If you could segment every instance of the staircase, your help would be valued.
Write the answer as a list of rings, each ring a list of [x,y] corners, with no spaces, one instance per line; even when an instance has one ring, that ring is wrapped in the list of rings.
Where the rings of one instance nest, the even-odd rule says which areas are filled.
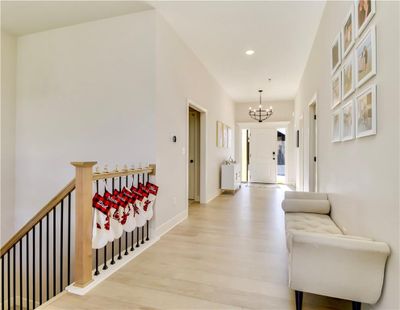
[[[93,167],[97,162],[73,162],[76,172],[75,177],[33,217],[0,249],[1,269],[1,309],[34,309],[63,291],[68,287],[76,291],[83,290],[102,272],[108,269],[108,264],[115,265],[122,259],[122,255],[128,255],[150,239],[150,224],[148,220],[144,226],[131,232],[124,232],[120,238],[108,243],[104,248],[92,250],[92,240],[93,218],[92,198],[94,193],[103,193],[108,183],[112,190],[121,190],[124,186],[144,184],[156,173],[155,165],[139,169],[125,169],[118,171],[99,173],[93,173]]]

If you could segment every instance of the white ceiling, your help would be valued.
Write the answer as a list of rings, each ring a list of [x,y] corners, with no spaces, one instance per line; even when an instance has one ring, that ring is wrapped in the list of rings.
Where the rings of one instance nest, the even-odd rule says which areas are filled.
[[[156,1],[151,3],[165,18],[215,77],[235,102],[250,102],[258,100],[258,88],[264,89],[263,100],[285,100],[294,98],[312,46],[326,1],[186,1],[182,2]],[[255,50],[255,54],[251,56],[244,55],[247,49]],[[268,84],[268,77],[272,77],[272,82]]]
[[[316,33],[325,3],[325,1],[151,1],[147,2],[139,1],[17,1],[1,1],[2,29],[17,35],[21,35],[121,15],[147,10],[154,7],[159,11],[202,62],[235,102],[252,102],[258,100],[258,89],[264,89],[263,100],[285,100],[294,98]],[[244,55],[247,49],[255,49],[255,54],[251,56]],[[268,83],[268,77],[272,77],[272,82]]]
[[[3,30],[15,35],[21,35],[53,29],[91,21],[153,9],[150,5],[142,1],[46,1],[15,1],[1,1],[1,26]]]

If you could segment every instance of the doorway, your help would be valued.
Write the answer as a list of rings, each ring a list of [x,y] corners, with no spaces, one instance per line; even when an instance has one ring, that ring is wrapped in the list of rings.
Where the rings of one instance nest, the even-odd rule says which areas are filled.
[[[252,127],[249,131],[249,181],[259,183],[277,183],[277,132],[276,128],[261,128],[253,129]]]
[[[189,121],[188,144],[188,194],[189,204],[193,202],[200,202],[200,112],[190,107],[189,108],[188,117]]]
[[[317,110],[316,101],[314,98],[309,105],[309,154],[308,163],[309,171],[308,186],[310,192],[318,192],[317,164],[317,159],[318,161],[317,154]]]
[[[285,184],[286,182],[286,132],[286,128],[278,128],[277,131],[277,162],[277,183]]]

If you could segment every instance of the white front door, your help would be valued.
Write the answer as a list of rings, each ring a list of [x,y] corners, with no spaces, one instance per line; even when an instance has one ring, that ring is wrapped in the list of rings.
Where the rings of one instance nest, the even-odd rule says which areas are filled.
[[[250,182],[271,183],[276,183],[277,167],[277,130],[273,128],[263,128],[261,129],[250,129],[250,142],[249,149],[250,155],[249,166]]]

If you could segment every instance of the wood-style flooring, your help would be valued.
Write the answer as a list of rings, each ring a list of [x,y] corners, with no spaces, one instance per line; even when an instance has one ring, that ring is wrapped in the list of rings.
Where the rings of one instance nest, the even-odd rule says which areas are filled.
[[[262,185],[244,186],[234,195],[221,195],[206,205],[191,204],[189,210],[189,218],[162,237],[160,241],[96,287],[85,296],[78,296],[66,293],[44,307],[46,309],[273,309],[279,310],[294,309],[294,292],[287,288],[287,257],[284,230],[284,215],[280,207],[285,185]],[[304,310],[319,309],[351,309],[351,302],[308,294],[304,294]]]

